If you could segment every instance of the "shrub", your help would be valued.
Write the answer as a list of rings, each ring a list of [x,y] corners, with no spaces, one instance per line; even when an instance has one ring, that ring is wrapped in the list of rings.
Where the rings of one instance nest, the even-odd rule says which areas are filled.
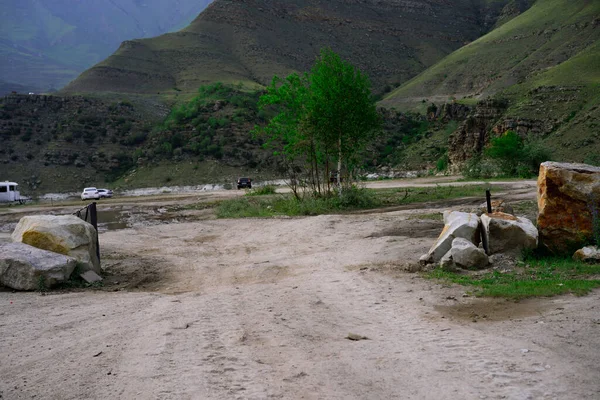
[[[250,196],[254,196],[271,195],[276,193],[276,189],[274,186],[270,185],[266,185],[266,186],[259,187],[252,190],[245,195]]]
[[[437,160],[436,165],[436,169],[438,172],[442,172],[447,170],[449,165],[449,157],[447,151]]]

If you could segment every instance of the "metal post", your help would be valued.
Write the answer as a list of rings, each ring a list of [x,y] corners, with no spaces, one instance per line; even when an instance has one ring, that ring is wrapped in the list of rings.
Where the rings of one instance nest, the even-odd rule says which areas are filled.
[[[99,261],[100,259],[99,238],[98,228],[97,213],[97,204],[98,203],[94,202],[89,206],[91,224],[95,229],[97,233],[97,237],[96,244],[97,248],[96,250],[98,258]]]
[[[487,189],[486,192],[487,213],[492,213],[491,197],[491,193],[489,189]]]

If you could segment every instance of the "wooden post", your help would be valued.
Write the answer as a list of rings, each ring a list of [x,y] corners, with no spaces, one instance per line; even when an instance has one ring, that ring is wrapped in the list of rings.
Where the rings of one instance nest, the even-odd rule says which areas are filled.
[[[486,192],[487,213],[492,213],[491,197],[491,193],[489,189],[487,189]]]
[[[95,229],[97,233],[97,237],[96,244],[97,248],[96,250],[98,258],[99,261],[100,259],[99,238],[98,228],[97,213],[97,204],[98,203],[94,202],[88,207],[90,214],[90,221],[92,225]]]

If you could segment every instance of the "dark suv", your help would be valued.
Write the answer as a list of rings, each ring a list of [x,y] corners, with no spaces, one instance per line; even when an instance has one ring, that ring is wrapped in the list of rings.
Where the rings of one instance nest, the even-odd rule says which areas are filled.
[[[251,189],[252,187],[252,180],[249,178],[239,178],[237,182],[237,186],[238,190],[242,188],[246,188]]]

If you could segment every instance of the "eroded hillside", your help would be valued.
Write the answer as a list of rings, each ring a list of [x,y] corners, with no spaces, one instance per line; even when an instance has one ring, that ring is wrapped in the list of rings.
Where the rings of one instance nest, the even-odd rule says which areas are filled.
[[[391,89],[385,85],[399,85],[462,46],[476,39],[493,27],[500,18],[509,18],[504,9],[509,0],[480,1],[461,0],[450,2],[434,0],[408,1],[299,0],[285,1],[250,0],[246,1],[216,0],[189,26],[181,31],[150,39],[125,42],[115,54],[86,72],[66,88],[66,92],[96,92],[175,93],[179,91],[194,92],[200,85],[220,81],[262,85],[270,81],[274,74],[283,74],[293,71],[306,71],[322,47],[329,47],[369,74],[377,90]]]

